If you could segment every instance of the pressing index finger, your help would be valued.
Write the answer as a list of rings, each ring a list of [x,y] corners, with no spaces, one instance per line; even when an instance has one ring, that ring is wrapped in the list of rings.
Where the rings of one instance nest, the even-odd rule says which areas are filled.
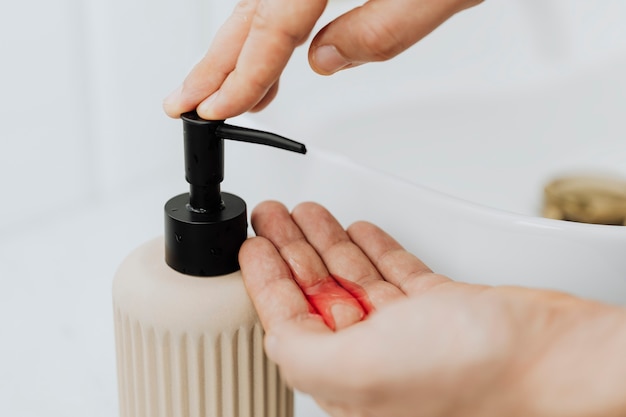
[[[250,29],[234,69],[228,75],[217,92],[198,105],[198,112],[202,117],[212,119],[223,119],[240,114],[254,107],[278,80],[294,49],[306,39],[327,5],[325,0],[308,0],[304,1],[282,0],[257,0],[256,10],[252,18]],[[223,44],[215,47],[225,47]],[[245,2],[252,0],[241,0]]]
[[[241,1],[235,8],[231,16],[226,20],[217,33],[210,47],[204,57],[195,65],[179,88],[164,100],[163,104],[165,112],[171,117],[177,118],[183,113],[195,109],[197,105],[218,90],[228,75],[234,70],[240,53],[250,30],[252,18],[256,10],[255,2]]]

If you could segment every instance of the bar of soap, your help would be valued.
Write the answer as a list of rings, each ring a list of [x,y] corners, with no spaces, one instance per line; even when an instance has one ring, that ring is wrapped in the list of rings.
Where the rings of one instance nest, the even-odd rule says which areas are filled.
[[[618,178],[605,176],[579,175],[581,176],[568,176],[555,179],[544,187],[544,199],[543,216],[547,218],[596,224],[619,225],[626,225],[626,180]]]

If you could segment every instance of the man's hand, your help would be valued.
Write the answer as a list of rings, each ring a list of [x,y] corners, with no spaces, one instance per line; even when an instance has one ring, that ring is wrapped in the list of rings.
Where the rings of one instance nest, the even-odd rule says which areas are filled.
[[[197,108],[198,114],[205,119],[219,120],[236,116],[250,110],[255,111],[264,108],[276,95],[280,76],[295,48],[304,43],[326,7],[327,0],[241,0],[228,20],[224,23],[203,59],[194,67],[181,86],[164,101],[164,109],[169,116],[176,117],[183,113]],[[457,12],[481,2],[481,0],[372,0],[337,18],[321,30],[312,40],[309,51],[310,66],[317,72],[326,75],[367,62],[388,60],[413,45]]]
[[[253,210],[252,223],[258,236],[247,240],[239,254],[244,281],[266,331],[266,352],[278,364],[288,384],[311,395],[333,416],[409,417],[430,416],[626,416],[626,313],[623,308],[612,307],[555,292],[514,287],[491,287],[455,282],[432,271],[385,232],[370,223],[357,222],[345,230],[325,208],[313,203],[300,204],[290,214],[282,204],[267,201]]]

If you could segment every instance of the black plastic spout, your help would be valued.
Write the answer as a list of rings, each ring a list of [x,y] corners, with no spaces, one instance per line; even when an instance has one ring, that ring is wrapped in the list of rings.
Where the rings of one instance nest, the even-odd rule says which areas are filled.
[[[221,183],[224,178],[224,140],[228,139],[271,146],[303,154],[307,152],[305,145],[272,133],[225,124],[223,120],[212,121],[201,119],[195,111],[181,115],[184,129],[185,176],[189,186],[189,193],[179,195],[169,200],[165,206],[165,258],[168,265],[178,271],[189,275],[206,276],[222,275],[233,272],[239,269],[237,258],[239,249],[247,237],[247,216],[245,202],[236,195],[221,192]]]
[[[211,212],[222,209],[223,203],[220,197],[220,185],[224,177],[224,140],[228,139],[271,146],[304,154],[306,150],[305,145],[272,133],[225,124],[223,120],[216,121],[204,120],[195,111],[181,115],[184,126],[186,180],[190,185],[190,206],[195,210],[201,212]]]

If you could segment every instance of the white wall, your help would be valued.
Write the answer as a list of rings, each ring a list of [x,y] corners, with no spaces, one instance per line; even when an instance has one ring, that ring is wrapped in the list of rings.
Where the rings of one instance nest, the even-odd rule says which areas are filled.
[[[137,186],[164,169],[170,169],[179,162],[173,157],[180,149],[178,123],[165,117],[161,109],[161,99],[174,87],[208,43],[202,25],[208,6],[192,0],[168,1],[99,1],[62,0],[53,2],[41,1],[2,3],[0,14],[0,36],[2,44],[2,69],[0,83],[3,99],[0,104],[0,187],[3,203],[0,208],[0,230],[66,209],[92,203]]]

